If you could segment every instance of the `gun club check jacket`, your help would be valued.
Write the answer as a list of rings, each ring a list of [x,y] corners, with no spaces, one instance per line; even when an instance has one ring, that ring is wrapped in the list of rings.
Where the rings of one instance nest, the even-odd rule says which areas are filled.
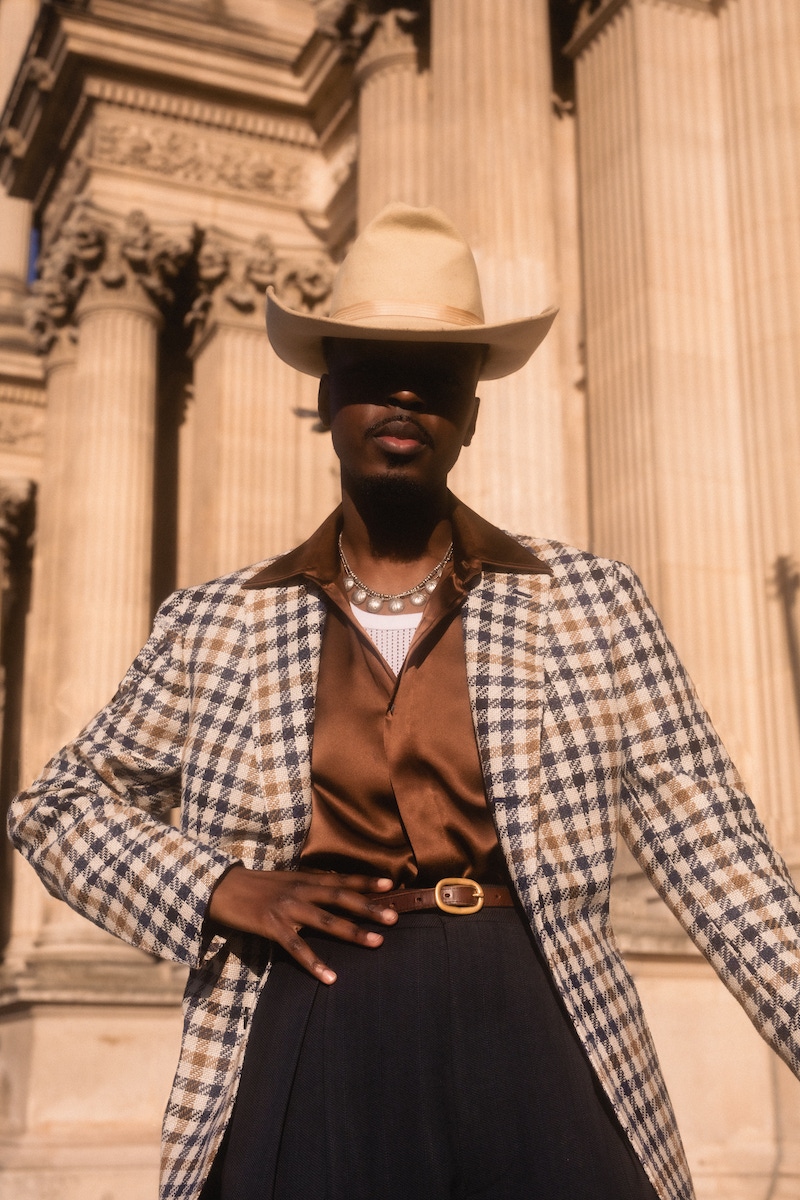
[[[485,573],[465,602],[463,626],[470,695],[489,803],[518,894],[586,1053],[662,1200],[690,1200],[693,1193],[680,1138],[637,994],[615,944],[607,903],[618,832],[672,910],[764,1036],[797,1072],[800,1068],[800,900],[637,580],[628,568],[551,542],[525,541],[553,575]],[[164,1124],[162,1200],[197,1198],[231,1111],[251,1013],[268,967],[268,943],[243,933],[203,941],[203,917],[210,893],[221,873],[236,860],[258,869],[289,868],[300,852],[311,815],[310,759],[316,676],[325,612],[322,596],[303,583],[246,591],[252,569],[171,596],[158,613],[153,632],[111,702],[12,805],[11,836],[51,891],[101,927],[154,954],[189,966],[182,1052]],[[164,823],[167,810],[181,803],[180,829]]]

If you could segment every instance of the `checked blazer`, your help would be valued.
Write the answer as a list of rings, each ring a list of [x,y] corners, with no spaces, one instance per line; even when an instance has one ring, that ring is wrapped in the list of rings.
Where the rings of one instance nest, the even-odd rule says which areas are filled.
[[[473,717],[489,803],[515,887],[561,996],[602,1086],[662,1200],[691,1200],[693,1191],[676,1124],[634,985],[618,953],[609,919],[609,892],[617,838],[620,834],[669,906],[772,1046],[800,1073],[800,900],[636,578],[627,567],[552,542],[521,539],[551,569],[551,575],[485,571],[465,601],[462,624]],[[183,1046],[163,1129],[162,1200],[196,1200],[233,1105],[250,1015],[268,969],[268,943],[249,934],[203,935],[203,916],[215,881],[236,860],[263,870],[296,864],[311,817],[310,757],[317,672],[326,607],[321,593],[304,581],[246,590],[258,566],[171,596],[158,612],[153,632],[112,700],[11,807],[10,834],[52,893],[127,942],[191,968],[185,996]],[[168,809],[181,804],[180,827],[165,823]]]

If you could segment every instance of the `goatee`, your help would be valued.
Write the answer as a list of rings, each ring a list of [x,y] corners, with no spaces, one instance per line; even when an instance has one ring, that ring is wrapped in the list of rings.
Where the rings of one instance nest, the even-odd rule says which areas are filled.
[[[350,493],[367,528],[372,552],[378,556],[401,561],[410,561],[421,556],[426,550],[431,531],[444,514],[441,494],[413,480],[387,474],[351,482]]]

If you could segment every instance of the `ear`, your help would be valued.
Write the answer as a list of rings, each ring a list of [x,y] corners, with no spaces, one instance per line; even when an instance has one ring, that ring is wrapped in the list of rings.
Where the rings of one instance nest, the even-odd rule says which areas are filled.
[[[325,430],[329,430],[331,426],[330,415],[329,374],[324,374],[320,379],[318,394],[318,411],[320,423]]]
[[[466,447],[470,445],[475,433],[480,403],[480,398],[476,396],[474,399],[474,406],[471,419],[463,440],[463,446]]]

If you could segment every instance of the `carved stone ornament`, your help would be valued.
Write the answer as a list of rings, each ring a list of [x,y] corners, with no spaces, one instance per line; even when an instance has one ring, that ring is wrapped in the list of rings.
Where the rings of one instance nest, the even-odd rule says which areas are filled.
[[[215,230],[208,230],[197,254],[198,294],[185,321],[194,328],[194,345],[198,345],[213,310],[218,317],[231,310],[246,317],[263,311],[263,297],[268,287],[273,286],[278,296],[287,304],[307,312],[318,312],[330,295],[335,269],[329,260],[321,257],[313,259],[281,259],[269,235],[262,234],[249,244],[245,244]]]
[[[0,445],[5,450],[27,455],[39,454],[43,451],[44,433],[44,411],[39,408],[0,404]]]
[[[251,138],[240,136],[234,138],[153,118],[132,120],[127,115],[125,119],[102,119],[94,130],[89,158],[95,163],[120,167],[161,176],[196,187],[255,193],[288,202],[298,201],[303,194],[305,155],[293,149],[278,149],[273,145],[266,146]]]
[[[346,58],[353,60],[358,58],[370,47],[377,56],[408,47],[410,34],[417,39],[426,25],[427,3],[401,6],[375,0],[314,0],[318,30],[324,35],[340,41]]]
[[[55,82],[55,73],[50,63],[42,58],[35,57],[28,60],[26,67],[27,77],[42,92],[51,92]]]
[[[58,238],[38,262],[39,277],[32,285],[26,320],[41,353],[49,351],[62,332],[74,338],[75,308],[88,283],[93,280],[100,288],[141,287],[153,301],[164,307],[173,299],[170,283],[194,250],[195,232],[184,230],[177,234],[154,231],[144,213],[138,210],[130,213],[123,221],[88,204],[81,204],[73,213]]]

